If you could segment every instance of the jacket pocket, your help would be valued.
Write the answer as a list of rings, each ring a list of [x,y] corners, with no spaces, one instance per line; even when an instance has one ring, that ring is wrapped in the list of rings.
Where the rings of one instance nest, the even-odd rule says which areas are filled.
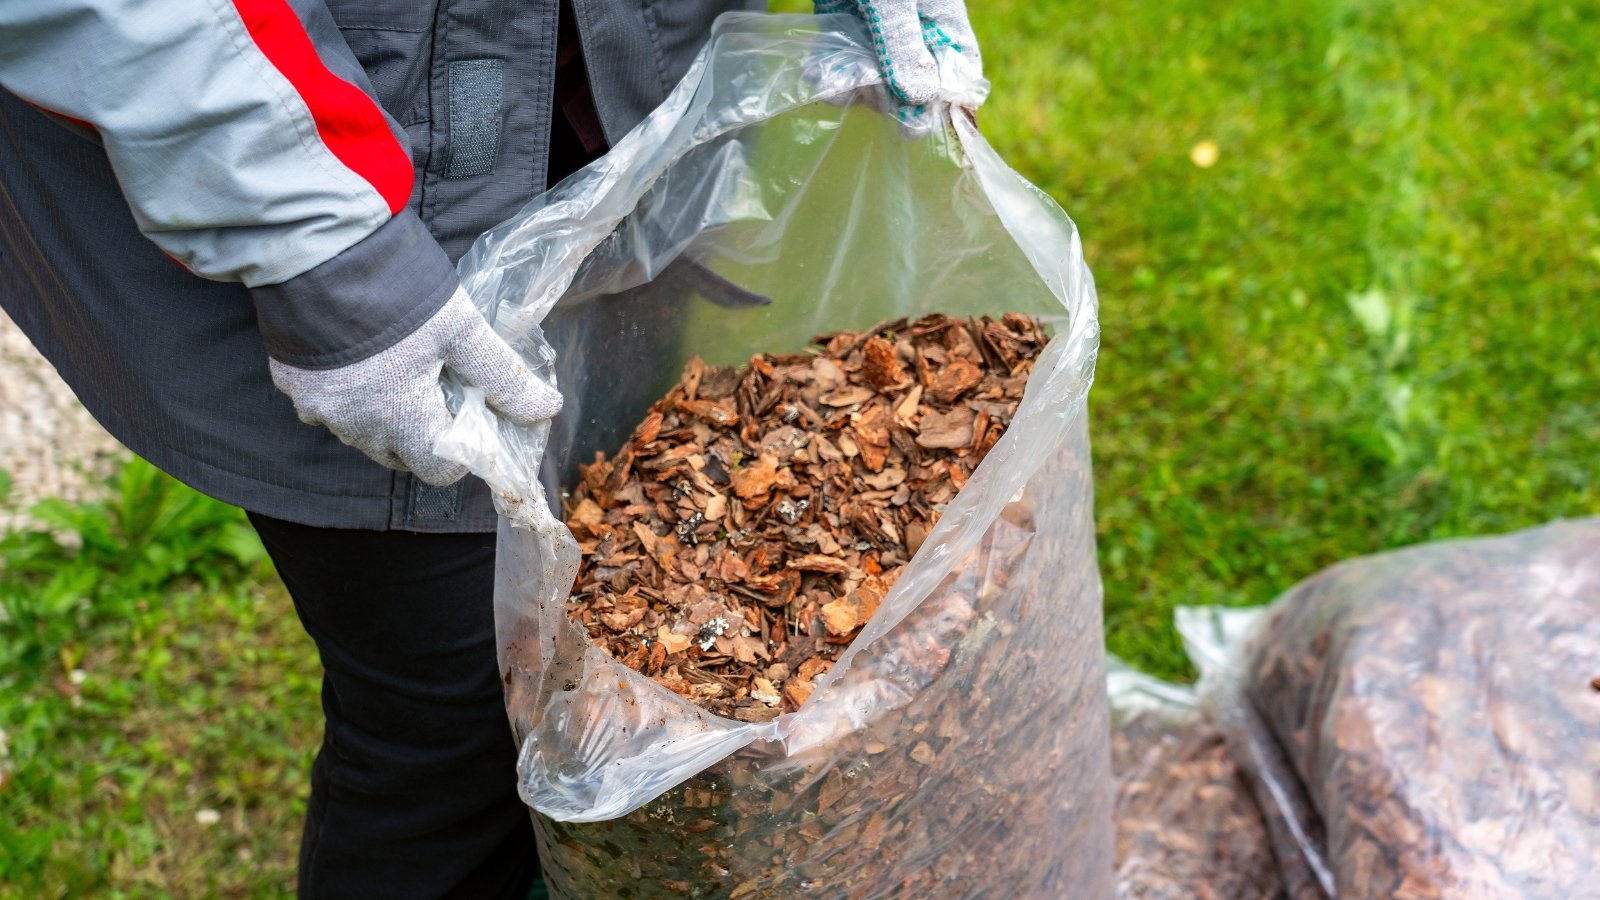
[[[327,0],[327,6],[351,50],[371,81],[380,103],[404,128],[429,121],[429,52],[434,16],[433,3],[414,0]]]

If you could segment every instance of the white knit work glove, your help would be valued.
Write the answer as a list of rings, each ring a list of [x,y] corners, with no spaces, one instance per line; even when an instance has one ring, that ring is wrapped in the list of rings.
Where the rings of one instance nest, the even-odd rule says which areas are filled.
[[[385,466],[412,473],[431,485],[445,486],[466,475],[466,467],[435,456],[432,449],[436,438],[452,423],[440,381],[442,369],[448,366],[463,382],[482,388],[489,404],[506,419],[527,427],[557,415],[563,403],[560,394],[533,374],[519,355],[494,331],[463,290],[457,289],[448,302],[413,333],[381,352],[353,364],[324,370],[303,369],[270,360],[271,375],[276,386],[291,398],[302,422],[326,426],[337,438]]]
[[[815,11],[820,14],[849,13],[862,21],[877,50],[879,67],[890,90],[903,102],[914,105],[930,103],[943,98],[938,64],[934,51],[962,53],[972,77],[981,77],[981,59],[977,42],[963,0],[814,0]]]

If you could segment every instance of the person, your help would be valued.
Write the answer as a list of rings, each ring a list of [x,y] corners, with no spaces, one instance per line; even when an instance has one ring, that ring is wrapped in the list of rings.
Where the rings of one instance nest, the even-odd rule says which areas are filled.
[[[322,658],[325,735],[314,763],[297,884],[301,897],[525,897],[538,867],[530,815],[515,791],[515,759],[496,669],[491,605],[495,517],[485,485],[430,451],[450,417],[439,382],[442,369],[483,388],[497,414],[526,425],[557,415],[563,398],[528,371],[459,287],[453,266],[477,235],[515,213],[531,196],[598,157],[666,96],[706,39],[715,16],[751,0],[435,0],[0,0],[0,302],[97,419],[129,448],[200,491],[247,510]],[[939,96],[930,45],[978,52],[961,0],[822,0],[817,11],[856,15],[877,46],[886,82],[902,102],[923,104]]]

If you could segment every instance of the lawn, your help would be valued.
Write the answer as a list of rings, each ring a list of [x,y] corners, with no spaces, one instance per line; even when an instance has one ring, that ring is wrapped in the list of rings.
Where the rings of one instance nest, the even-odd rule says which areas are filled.
[[[1183,676],[1188,670],[1169,625],[1175,604],[1259,604],[1329,562],[1389,547],[1455,535],[1484,534],[1600,511],[1600,98],[1600,5],[1545,2],[1150,2],[1067,4],[987,0],[978,19],[995,88],[980,123],[1012,165],[1060,200],[1081,227],[1100,291],[1104,343],[1091,407],[1100,548],[1110,649],[1160,675]],[[1214,142],[1215,164],[1196,165],[1196,144]]]
[[[1077,219],[1100,290],[1104,345],[1092,405],[1100,547],[1110,650],[1169,678],[1190,674],[1169,623],[1176,604],[1258,604],[1335,559],[1445,536],[1492,533],[1600,510],[1600,314],[1600,68],[1600,5],[1468,0],[1450,4],[1317,0],[1303,3],[1112,0],[1094,4],[973,0],[994,92],[979,121],[1002,154]],[[55,511],[56,536],[14,535],[0,546],[0,729],[0,897],[103,895],[279,895],[290,881],[308,757],[318,735],[315,655],[236,515],[134,468],[105,505]]]
[[[310,753],[320,736],[317,658],[241,513],[182,487],[140,461],[127,465],[103,501],[73,506],[49,500],[34,511],[41,526],[0,537],[0,898],[108,896],[282,896],[290,892]]]

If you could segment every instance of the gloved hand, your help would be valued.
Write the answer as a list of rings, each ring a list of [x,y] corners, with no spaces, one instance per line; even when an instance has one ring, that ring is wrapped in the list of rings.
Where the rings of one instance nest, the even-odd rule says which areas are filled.
[[[458,288],[449,301],[417,330],[390,347],[357,363],[326,370],[303,369],[270,360],[273,383],[292,399],[300,419],[309,424],[326,426],[336,437],[387,467],[412,472],[430,485],[445,486],[465,476],[467,468],[433,455],[433,442],[451,423],[440,381],[442,368],[449,367],[463,382],[482,388],[490,406],[515,424],[532,425],[555,416],[563,404],[560,394],[533,374],[518,354],[492,330],[465,292]]]
[[[849,13],[861,20],[875,44],[880,68],[891,91],[903,102],[915,105],[933,102],[941,97],[939,69],[934,57],[935,47],[965,54],[970,60],[970,71],[976,76],[982,71],[979,49],[963,0],[814,0],[816,13]]]

